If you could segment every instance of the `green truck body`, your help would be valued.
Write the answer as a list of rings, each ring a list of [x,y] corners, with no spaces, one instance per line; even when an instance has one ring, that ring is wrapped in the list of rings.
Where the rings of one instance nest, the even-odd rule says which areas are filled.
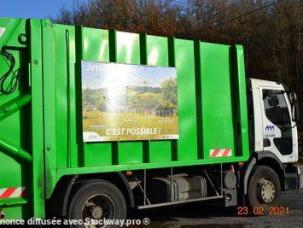
[[[14,57],[15,63],[2,87],[9,88],[17,85],[16,90],[8,91],[2,90],[0,96],[0,184],[0,207],[5,213],[6,218],[46,217],[46,200],[51,198],[56,188],[62,179],[83,174],[97,174],[152,169],[246,162],[250,157],[248,109],[243,47],[239,45],[227,45],[156,36],[90,28],[55,24],[48,20],[1,18],[0,23],[1,32],[0,39],[0,49]],[[84,142],[82,137],[83,129],[82,118],[81,61],[100,62],[113,62],[117,63],[168,67],[175,67],[177,74],[177,90],[179,139],[94,142]],[[9,71],[11,63],[5,55],[0,55],[0,76]],[[228,149],[232,152],[229,157],[211,157],[211,150]]]

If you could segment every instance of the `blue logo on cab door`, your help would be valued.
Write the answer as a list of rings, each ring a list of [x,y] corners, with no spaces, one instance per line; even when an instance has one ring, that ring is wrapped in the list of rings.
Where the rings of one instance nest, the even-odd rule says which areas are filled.
[[[274,125],[267,125],[265,128],[264,136],[267,137],[275,137],[275,130]]]
[[[274,132],[274,125],[267,125],[265,128],[265,132]]]

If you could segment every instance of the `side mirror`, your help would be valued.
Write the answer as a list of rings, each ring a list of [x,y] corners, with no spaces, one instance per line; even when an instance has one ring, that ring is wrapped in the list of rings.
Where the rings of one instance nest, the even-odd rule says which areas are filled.
[[[292,120],[296,122],[299,120],[299,106],[296,93],[292,92],[290,94],[291,109],[292,115]]]

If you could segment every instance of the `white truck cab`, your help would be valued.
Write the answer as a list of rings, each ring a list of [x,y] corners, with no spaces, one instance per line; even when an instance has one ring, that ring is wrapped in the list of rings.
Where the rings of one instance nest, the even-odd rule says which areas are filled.
[[[243,192],[248,200],[248,204],[252,207],[261,205],[267,207],[280,198],[280,191],[293,190],[297,190],[303,187],[303,183],[299,180],[303,178],[299,168],[295,163],[298,161],[298,142],[297,123],[299,119],[297,98],[295,93],[289,91],[283,84],[278,82],[255,79],[248,79],[248,98],[250,137],[251,158],[246,164],[243,169]]]
[[[256,153],[261,153],[265,151],[271,152],[279,159],[281,163],[292,163],[298,161],[298,138],[296,122],[297,115],[296,106],[297,103],[295,94],[288,91],[281,83],[277,82],[255,79],[251,79],[251,86],[253,106],[253,115],[254,143],[253,148]]]

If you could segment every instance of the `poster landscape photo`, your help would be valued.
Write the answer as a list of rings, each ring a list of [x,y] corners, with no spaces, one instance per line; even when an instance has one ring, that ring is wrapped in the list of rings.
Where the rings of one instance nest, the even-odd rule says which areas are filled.
[[[177,87],[176,68],[168,67],[157,67],[137,65],[111,63],[89,62],[82,61],[82,105],[83,127],[83,138],[85,142],[112,141],[141,140],[174,139],[178,138]]]

